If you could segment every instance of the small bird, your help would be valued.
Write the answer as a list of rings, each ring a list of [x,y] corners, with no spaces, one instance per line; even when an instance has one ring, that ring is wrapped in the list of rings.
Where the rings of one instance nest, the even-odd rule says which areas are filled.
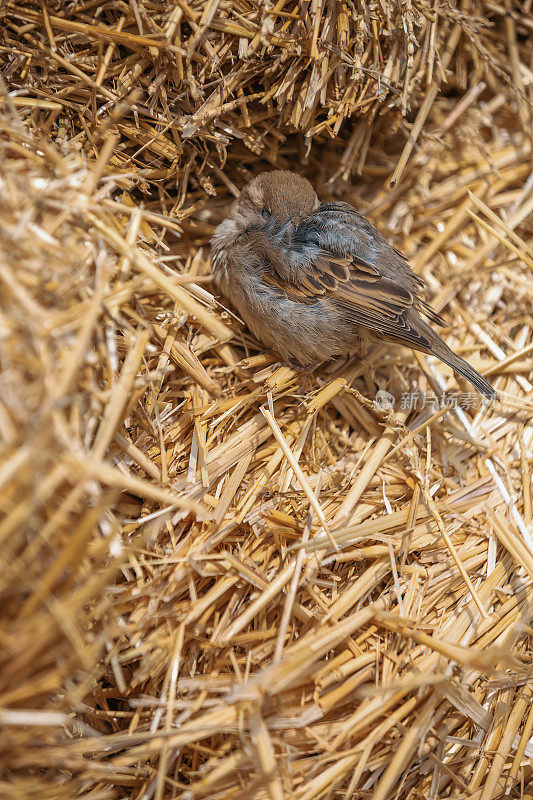
[[[320,202],[310,181],[294,173],[280,170],[260,174],[245,186],[226,219],[218,225],[211,240],[212,260],[216,283],[234,305],[254,335],[267,346],[278,351],[286,363],[299,370],[311,371],[322,362],[354,351],[360,342],[384,340],[437,356],[463,376],[488,398],[496,397],[496,391],[475,369],[453,352],[428,323],[445,324],[422,296],[424,281],[412,271],[403,256],[352,206],[344,202]]]

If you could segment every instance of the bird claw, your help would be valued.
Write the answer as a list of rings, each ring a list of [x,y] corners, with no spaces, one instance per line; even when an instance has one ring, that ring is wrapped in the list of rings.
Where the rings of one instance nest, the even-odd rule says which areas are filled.
[[[287,362],[288,366],[295,371],[302,373],[305,375],[310,375],[323,362],[319,360],[314,361],[304,365],[295,359],[289,359]]]

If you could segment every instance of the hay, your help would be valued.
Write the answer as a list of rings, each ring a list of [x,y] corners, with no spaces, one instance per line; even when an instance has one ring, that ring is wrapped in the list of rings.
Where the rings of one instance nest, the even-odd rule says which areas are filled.
[[[328,0],[292,3],[154,2],[5,3],[0,7],[2,75],[0,90],[0,539],[1,545],[0,794],[7,798],[292,798],[464,798],[531,797],[533,716],[530,624],[533,599],[532,498],[532,294],[531,67],[527,53],[533,18],[517,3],[353,4]],[[428,283],[431,302],[447,321],[446,340],[494,382],[503,402],[486,407],[442,365],[397,348],[375,346],[366,358],[324,366],[308,385],[256,342],[210,285],[208,238],[245,180],[271,165],[296,168],[315,182],[322,196],[352,201],[401,248]],[[394,411],[373,402],[380,388],[394,395]],[[463,404],[449,409],[438,400],[443,390]]]

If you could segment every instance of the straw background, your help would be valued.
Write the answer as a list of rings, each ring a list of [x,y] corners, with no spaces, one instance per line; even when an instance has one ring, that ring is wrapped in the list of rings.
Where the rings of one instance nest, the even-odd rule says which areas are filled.
[[[532,160],[533,17],[531,0],[363,2],[347,0],[36,1],[0,2],[0,796],[12,800],[198,799],[383,800],[533,798],[532,614],[533,200]],[[323,366],[307,381],[263,351],[210,282],[209,238],[246,180],[271,167],[291,168],[312,179],[321,197],[352,201],[408,258],[428,284],[428,298],[445,319],[444,339],[496,385],[502,402],[487,406],[445,366],[397,347],[373,346],[365,357]],[[463,409],[401,404],[404,393],[441,393],[460,393]],[[380,388],[395,395],[393,412],[374,404]]]

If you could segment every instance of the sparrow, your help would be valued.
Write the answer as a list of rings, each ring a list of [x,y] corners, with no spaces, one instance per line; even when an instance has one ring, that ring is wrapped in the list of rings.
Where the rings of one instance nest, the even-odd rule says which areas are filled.
[[[321,202],[308,179],[289,171],[280,170],[260,174],[244,187],[227,216],[217,227],[211,241],[213,273],[217,286],[231,301],[252,332],[262,343],[278,352],[286,363],[299,370],[312,371],[322,362],[353,352],[361,342],[385,340],[436,356],[463,376],[487,398],[496,398],[496,392],[484,377],[451,350],[429,323],[445,324],[423,297],[424,282],[410,267],[404,256],[385,239],[373,225],[346,202]]]

